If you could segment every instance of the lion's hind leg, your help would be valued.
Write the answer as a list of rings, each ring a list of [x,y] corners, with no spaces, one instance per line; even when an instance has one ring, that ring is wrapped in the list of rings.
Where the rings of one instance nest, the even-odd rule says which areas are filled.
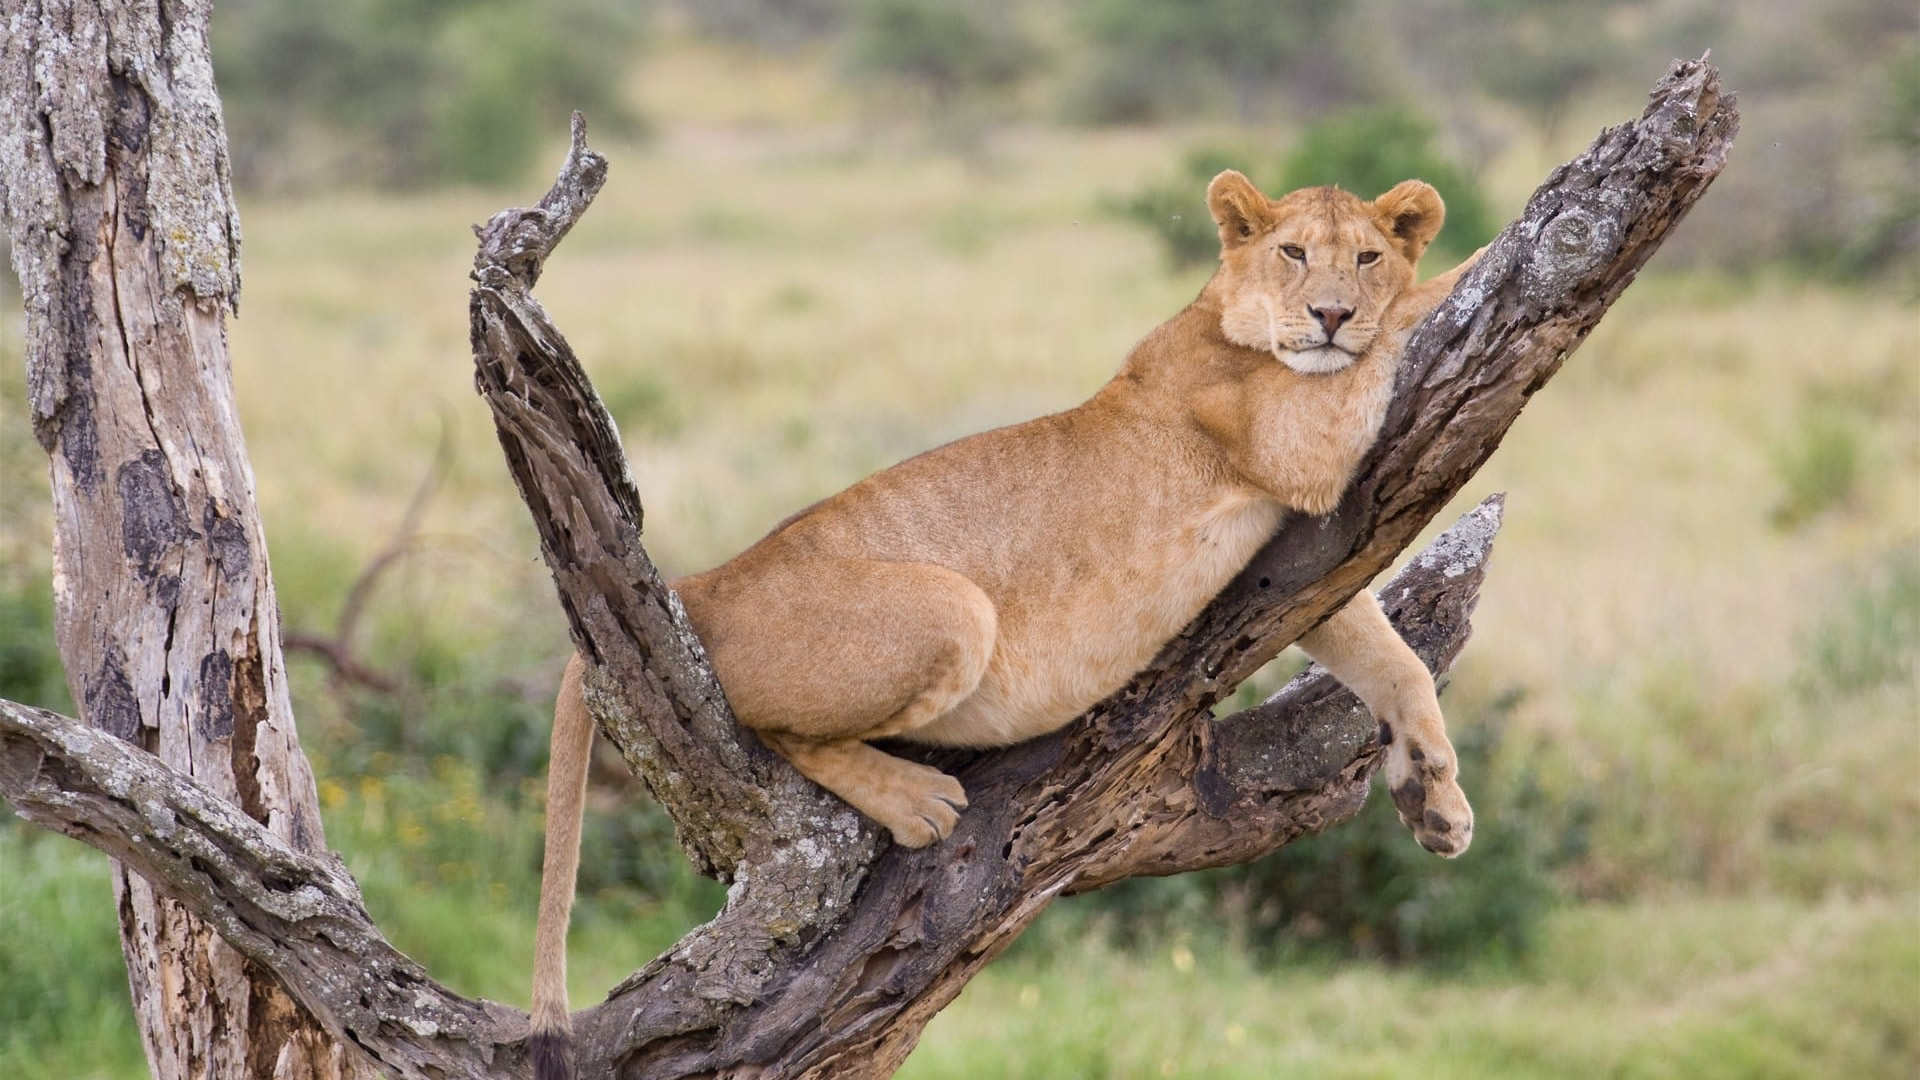
[[[816,557],[745,569],[737,581],[724,580],[726,569],[689,581],[682,595],[738,718],[805,775],[888,829],[896,841],[908,847],[923,847],[949,835],[967,801],[961,785],[949,775],[871,747],[866,740],[906,734],[945,713],[976,690],[988,666],[998,629],[995,609],[982,590],[958,573],[930,564]]]
[[[1449,858],[1463,853],[1472,841],[1473,812],[1458,782],[1457,758],[1447,734],[1430,672],[1388,622],[1372,594],[1362,591],[1349,604],[1301,639],[1300,646],[1358,696],[1383,725],[1387,759],[1385,767],[1390,794],[1400,817],[1423,847]]]

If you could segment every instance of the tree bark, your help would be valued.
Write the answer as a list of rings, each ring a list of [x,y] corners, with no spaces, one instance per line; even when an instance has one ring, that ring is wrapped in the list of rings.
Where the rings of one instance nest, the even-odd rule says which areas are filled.
[[[232,394],[224,321],[239,292],[239,226],[230,191],[225,139],[208,53],[206,0],[121,5],[100,0],[6,0],[0,58],[0,198],[27,313],[29,398],[35,434],[50,456],[55,514],[54,575],[57,637],[74,699],[91,725],[142,749],[237,806],[283,844],[315,856],[326,853],[313,781],[294,734],[264,542]],[[343,1078],[373,1075],[255,964],[146,880],[117,862],[113,876],[124,952],[143,1041],[155,1077]]]
[[[606,178],[579,125],[562,176],[539,207],[499,214],[482,231],[471,313],[478,383],[495,415],[507,461],[531,510],[578,646],[590,662],[589,701],[606,732],[674,818],[690,858],[732,885],[724,911],[575,1017],[583,1076],[884,1076],[905,1059],[925,1023],[1057,896],[1124,879],[1244,861],[1357,811],[1377,759],[1373,721],[1324,674],[1310,672],[1263,706],[1216,722],[1210,707],[1388,564],[1479,467],[1530,395],[1550,377],[1724,164],[1738,116],[1709,65],[1677,64],[1640,121],[1613,129],[1552,177],[1410,345],[1382,439],[1340,509],[1325,519],[1292,519],[1239,578],[1131,684],[1060,733],[1001,751],[929,755],[962,779],[974,801],[949,840],[918,853],[883,844],[871,824],[803,780],[737,726],[678,605],[640,547],[641,508],[615,430],[567,345],[529,293],[542,264]],[[140,276],[123,269],[131,164],[160,139],[146,126],[92,158],[72,153],[69,121],[30,63],[39,45],[9,34],[4,75],[7,147],[48,148],[5,163],[7,212],[29,305],[36,424],[53,455],[61,516],[62,645],[83,708],[96,726],[150,740],[158,758],[49,714],[0,702],[0,793],[27,817],[111,852],[214,927],[249,964],[290,988],[301,1030],[359,1049],[402,1078],[523,1076],[525,1014],[450,994],[378,936],[343,869],[324,852],[284,698],[265,565],[218,344],[221,302],[232,295],[231,222],[219,153],[199,198],[222,207],[214,232],[161,229],[153,200],[138,235],[226,243],[222,277],[168,276],[206,264],[157,245]],[[1500,511],[1496,500],[1463,519],[1384,590],[1388,611],[1430,664],[1441,668],[1459,648]],[[243,594],[247,618],[204,633],[236,666],[210,680],[199,629]],[[183,4],[153,32],[176,42],[185,26],[204,54],[204,12]],[[157,118],[151,63],[111,86]],[[177,337],[205,370],[144,366]],[[92,102],[102,139],[128,122],[119,96]],[[98,599],[74,601],[80,554]],[[221,721],[214,684],[231,688],[233,728]],[[128,296],[156,297],[157,315],[128,314]],[[222,431],[233,457],[208,453]],[[134,388],[109,396],[125,368]]]
[[[574,1019],[583,1076],[887,1076],[910,1051],[923,1024],[1056,896],[1140,874],[1171,873],[1252,858],[1355,808],[1373,764],[1362,741],[1318,791],[1349,794],[1308,806],[1263,785],[1234,723],[1212,724],[1210,708],[1236,685],[1347,600],[1409,543],[1491,454],[1527,399],[1549,379],[1723,167],[1739,120],[1708,63],[1677,63],[1639,121],[1605,131],[1585,154],[1557,170],[1409,344],[1383,433],[1341,506],[1325,519],[1293,518],[1225,591],[1128,686],[1061,732],[999,752],[926,754],[965,784],[972,804],[949,840],[916,853],[880,844],[874,826],[806,782],[738,728],[677,603],[640,546],[641,508],[613,425],[563,338],[530,293],[545,260],[605,183],[606,161],[588,148],[577,116],[572,150],[553,189],[536,209],[503,211],[481,229],[470,317],[479,388],[493,410],[505,457],[533,517],[577,646],[589,662],[586,697],[602,728],[675,820],[682,844],[696,864],[733,884],[723,912]]]
[[[464,999],[441,986],[384,940],[363,907],[357,888],[337,860],[296,850],[213,791],[148,754],[67,717],[0,700],[0,793],[23,817],[107,851],[209,924],[249,961],[279,977],[308,1012],[395,1077],[524,1077],[526,1013],[489,1002]],[[1313,831],[1358,811],[1377,748],[1369,743],[1374,727],[1363,706],[1321,670],[1309,669],[1263,705],[1222,721],[1200,767],[1218,789],[1246,800],[1279,799],[1292,808],[1291,832]],[[1501,508],[1496,496],[1439,540],[1388,585],[1385,606],[1395,625],[1437,672],[1463,647]],[[1257,812],[1270,819],[1285,811],[1267,808]],[[1222,817],[1218,827],[1232,830],[1235,819]],[[973,971],[987,958],[970,956]]]

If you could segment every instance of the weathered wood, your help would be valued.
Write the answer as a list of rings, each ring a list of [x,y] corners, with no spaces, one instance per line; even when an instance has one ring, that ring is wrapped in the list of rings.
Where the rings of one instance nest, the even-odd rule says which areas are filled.
[[[239,291],[239,226],[230,191],[225,141],[207,46],[207,0],[130,4],[93,0],[7,0],[0,51],[0,200],[25,301],[29,399],[35,433],[50,455],[54,495],[56,632],[74,700],[92,725],[143,749],[232,802],[295,851],[325,852],[313,782],[295,735],[278,642],[277,616],[250,472],[235,414],[224,320]],[[372,1075],[366,1067],[210,928],[121,865],[114,872],[123,944],[143,1039],[155,1077],[340,1077]]]
[[[941,754],[974,798],[952,839],[919,853],[880,844],[873,827],[805,782],[738,729],[682,615],[640,547],[641,508],[611,423],[560,335],[528,293],[544,261],[605,178],[581,131],[556,187],[535,211],[508,211],[484,229],[471,311],[478,378],[535,521],[579,647],[593,662],[589,701],[607,732],[674,817],[694,862],[732,882],[726,910],[575,1020],[585,1076],[881,1076],[893,1071],[930,1017],[1057,896],[1122,878],[1247,859],[1356,810],[1375,760],[1371,723],[1317,674],[1262,707],[1216,723],[1208,710],[1240,680],[1378,572],[1460,486],[1721,167],[1738,119],[1705,63],[1680,64],[1639,122],[1611,130],[1551,179],[1410,347],[1393,413],[1350,498],[1328,519],[1291,521],[1239,579],[1132,684],[1058,735],[987,755]],[[60,633],[77,697],[94,723],[150,743],[158,760],[44,713],[0,704],[0,793],[31,818],[112,851],[227,937],[231,949],[190,921],[195,961],[233,960],[228,1027],[204,1027],[197,1011],[149,1039],[158,1070],[222,1054],[216,1075],[318,1075],[364,1065],[351,1042],[400,1077],[516,1075],[524,1016],[446,993],[378,937],[341,869],[323,857],[309,780],[287,714],[265,561],[228,389],[221,306],[235,292],[234,225],[210,80],[204,84],[204,7],[187,1],[129,14],[47,0],[11,20],[0,54],[0,189],[27,298],[35,427],[53,457],[61,520]],[[1499,508],[1486,505],[1404,573],[1440,577],[1419,588],[1396,578],[1387,599],[1431,664],[1457,651]],[[165,972],[204,1004],[207,965]],[[151,172],[164,146],[194,183]],[[267,971],[296,992],[275,999]]]
[[[380,1076],[514,1077],[526,1074],[524,1012],[459,996],[436,983],[415,963],[386,943],[365,910],[357,885],[336,856],[301,851],[205,784],[117,738],[68,718],[0,699],[0,794],[25,818],[103,850],[217,931],[239,957],[289,987],[306,1013],[378,1064]],[[195,1076],[267,1077],[276,1073],[233,1071]]]
[[[0,700],[0,795],[25,818],[108,852],[214,927],[241,955],[291,988],[302,1006],[396,1077],[500,1078],[525,1075],[525,1013],[489,1002],[467,1000],[445,989],[385,941],[366,913],[354,882],[335,858],[298,851],[211,790],[148,754],[67,717]],[[1345,739],[1358,721],[1358,768],[1351,748],[1302,739],[1291,770],[1226,763],[1226,771],[1247,776],[1244,785],[1309,808],[1331,803],[1334,814],[1311,808],[1301,826],[1315,826],[1357,809],[1372,756],[1364,710],[1324,672],[1309,670],[1266,704],[1222,723],[1243,726],[1248,748],[1277,733],[1334,732]],[[1464,644],[1498,510],[1492,502],[1474,515],[1464,560],[1455,533],[1434,544],[1389,586],[1389,613],[1430,664],[1455,655]],[[1471,562],[1472,572],[1447,576],[1449,567]],[[688,1010],[704,1007],[696,995],[688,993]]]
[[[1163,873],[1255,856],[1355,807],[1373,762],[1357,749],[1342,777],[1345,798],[1311,806],[1222,795],[1221,758],[1206,759],[1213,704],[1380,572],[1480,467],[1525,403],[1576,347],[1725,164],[1738,112],[1707,63],[1677,63],[1639,121],[1604,131],[1588,151],[1553,174],[1410,344],[1381,439],[1340,508],[1324,519],[1292,519],[1239,578],[1131,684],[1060,733],[988,755],[938,755],[966,786],[972,803],[950,840],[920,852],[875,847],[874,827],[858,819],[839,829],[833,810],[733,725],[692,635],[639,545],[640,509],[610,422],[566,344],[510,267],[512,258],[536,267],[586,204],[573,194],[557,201],[565,218],[500,216],[546,228],[483,233],[471,309],[476,366],[514,476],[532,512],[578,645],[591,662],[589,707],[668,811],[695,860],[734,882],[723,915],[575,1018],[582,1074],[663,1077],[725,1074],[886,1076],[907,1053],[925,1022],[1056,896],[1139,873]],[[592,195],[603,169],[577,131],[573,161],[596,160],[591,186],[562,177],[555,190]],[[829,885],[859,878],[867,879],[850,907]],[[1224,826],[1206,812],[1210,800],[1240,812]]]

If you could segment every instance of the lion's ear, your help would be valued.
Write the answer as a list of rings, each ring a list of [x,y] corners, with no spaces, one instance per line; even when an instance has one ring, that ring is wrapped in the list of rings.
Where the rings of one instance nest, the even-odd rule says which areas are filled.
[[[1445,217],[1444,203],[1437,191],[1430,184],[1417,180],[1405,180],[1375,199],[1373,205],[1380,218],[1383,229],[1393,240],[1409,263],[1417,263],[1429,244],[1440,231]]]
[[[1240,171],[1226,170],[1211,180],[1207,194],[1208,206],[1219,231],[1223,248],[1232,248],[1252,238],[1268,224],[1268,200]]]

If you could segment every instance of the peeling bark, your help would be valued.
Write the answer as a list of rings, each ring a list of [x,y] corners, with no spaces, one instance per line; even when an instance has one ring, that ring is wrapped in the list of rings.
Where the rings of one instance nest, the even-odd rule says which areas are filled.
[[[291,988],[300,1006],[395,1077],[524,1077],[527,1016],[519,1010],[454,995],[385,941],[367,914],[354,881],[334,857],[299,851],[212,790],[123,741],[64,716],[0,700],[0,794],[25,818],[104,850],[213,927],[245,959]],[[1242,753],[1260,753],[1262,764],[1244,764],[1201,746],[1193,747],[1198,768],[1233,777],[1228,786],[1252,801],[1277,801],[1293,808],[1300,830],[1322,827],[1358,810],[1373,763],[1372,722],[1358,702],[1325,673],[1310,668],[1267,703],[1215,724]],[[1499,511],[1497,498],[1470,516],[1474,571],[1447,577],[1448,562],[1423,556],[1388,588],[1388,614],[1430,664],[1443,664],[1463,647]],[[645,1022],[727,1006],[704,999],[691,975],[679,995],[652,1003]],[[862,932],[821,952],[844,959],[896,938],[893,952],[906,946],[903,928]],[[807,1023],[807,977],[792,977],[779,997],[781,1024]],[[712,934],[684,942],[648,970],[662,969],[701,949]],[[1148,809],[1156,819],[1198,821],[1210,808]],[[963,981],[990,957],[972,954],[950,977]],[[1241,818],[1214,815],[1206,828],[1239,831]],[[939,948],[963,951],[967,939],[958,937]],[[884,895],[896,906],[904,897],[896,887]],[[1035,897],[1026,913],[1036,915],[1044,903]],[[1429,552],[1461,535],[1456,529]]]
[[[1254,778],[1226,775],[1257,718],[1214,728],[1209,710],[1238,683],[1348,599],[1407,545],[1491,454],[1527,399],[1552,376],[1722,168],[1739,121],[1710,64],[1677,63],[1639,121],[1604,131],[1586,153],[1556,171],[1409,344],[1384,432],[1340,507],[1325,519],[1292,518],[1228,588],[1128,686],[1059,733],[991,754],[921,753],[961,779],[972,803],[952,838],[920,853],[877,845],[876,829],[788,770],[735,725],[682,613],[640,546],[641,507],[611,422],[563,337],[530,294],[542,264],[605,180],[606,161],[588,149],[577,117],[572,150],[552,191],[537,209],[504,211],[482,228],[470,313],[478,385],[493,411],[507,463],[530,509],[579,649],[588,660],[589,708],[668,812],[694,862],[733,884],[723,913],[574,1019],[583,1076],[887,1076],[914,1044],[921,1026],[1056,896],[1142,873],[1169,873],[1247,859],[1354,812],[1373,764],[1365,743],[1355,743],[1307,801],[1240,796]],[[1207,805],[1238,811],[1217,819]]]
[[[0,200],[27,314],[28,392],[34,431],[50,456],[55,512],[56,632],[74,700],[94,727],[141,748],[234,804],[286,845],[317,855],[325,851],[313,781],[294,734],[264,543],[232,394],[224,318],[239,294],[239,228],[229,186],[225,140],[206,42],[208,5],[202,0],[140,5],[76,0],[9,0],[0,50]],[[114,885],[135,1008],[154,1076],[339,1078],[371,1075],[365,1066],[206,924],[119,864]]]
[[[471,311],[477,382],[495,416],[507,462],[528,504],[589,675],[588,700],[603,729],[674,818],[690,859],[731,884],[726,908],[574,1020],[583,1077],[884,1077],[909,1054],[925,1023],[1057,896],[1135,877],[1245,861],[1356,812],[1377,759],[1373,721],[1323,673],[1309,672],[1262,706],[1216,722],[1209,709],[1238,683],[1376,575],[1474,474],[1528,398],[1553,374],[1724,164],[1738,115],[1708,64],[1677,64],[1639,121],[1604,132],[1588,152],[1556,172],[1410,345],[1383,436],[1342,506],[1326,519],[1291,519],[1235,582],[1132,683],[1058,734],[992,753],[921,752],[964,781],[973,803],[948,841],[917,853],[884,844],[871,824],[804,780],[737,727],[686,619],[640,546],[641,506],[612,424],[562,337],[529,293],[544,262],[605,180],[579,124],[560,179],[538,208],[503,212],[482,228]],[[228,384],[222,317],[237,288],[236,234],[210,77],[203,84],[205,7],[189,0],[128,13],[55,0],[14,0],[0,62],[0,191],[29,310],[31,392],[36,429],[53,459],[60,547],[56,563],[61,648],[91,728],[0,701],[0,793],[27,817],[108,851],[141,876],[122,879],[136,996],[172,979],[191,1006],[147,1033],[158,1076],[180,1075],[219,1057],[213,1075],[363,1075],[369,1062],[405,1078],[523,1076],[525,1014],[450,994],[379,937],[344,870],[325,852],[286,702],[269,578]],[[1461,521],[1386,587],[1386,610],[1430,665],[1443,669],[1462,645],[1501,507],[1494,499]]]

